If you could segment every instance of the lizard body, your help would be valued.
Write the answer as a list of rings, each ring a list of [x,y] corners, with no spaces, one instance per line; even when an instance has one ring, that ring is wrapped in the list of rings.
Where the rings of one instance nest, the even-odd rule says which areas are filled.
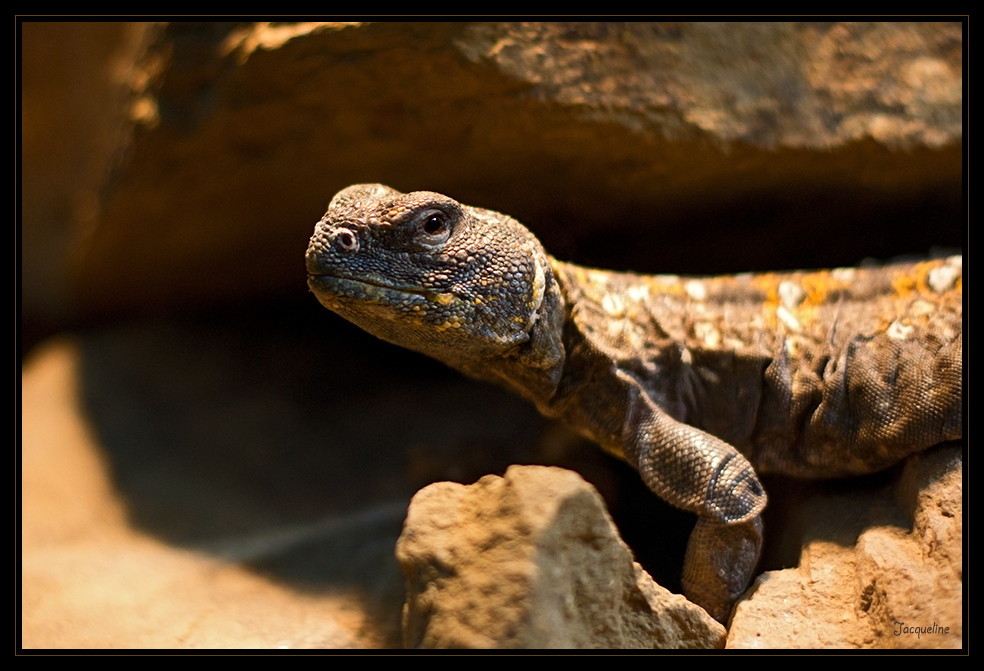
[[[472,376],[502,384],[534,402],[542,413],[562,420],[637,468],[646,484],[661,498],[699,516],[687,550],[682,581],[686,595],[723,622],[751,577],[761,548],[761,513],[767,500],[755,470],[813,478],[837,477],[878,471],[921,449],[962,436],[962,257],[871,268],[699,278],[637,275],[584,268],[552,259],[528,230],[506,215],[467,206],[431,191],[403,194],[381,185],[356,185],[337,193],[313,235],[306,256],[309,286],[322,304],[382,339],[428,354]]]

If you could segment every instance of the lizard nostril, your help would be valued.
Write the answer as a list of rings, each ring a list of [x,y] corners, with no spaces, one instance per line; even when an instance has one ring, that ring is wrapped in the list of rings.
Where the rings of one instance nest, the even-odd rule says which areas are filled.
[[[334,245],[338,251],[348,253],[353,253],[359,250],[359,241],[356,235],[351,231],[342,227],[336,231],[333,239]]]

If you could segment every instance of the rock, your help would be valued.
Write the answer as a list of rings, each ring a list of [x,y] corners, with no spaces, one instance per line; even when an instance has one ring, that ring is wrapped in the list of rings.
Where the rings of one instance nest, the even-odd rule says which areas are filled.
[[[959,446],[947,445],[910,457],[894,486],[886,486],[869,493],[848,492],[809,501],[800,521],[789,526],[806,529],[798,568],[763,573],[735,609],[729,631],[727,648],[961,648],[962,642],[962,460]]]
[[[725,630],[699,607],[657,585],[640,567],[618,535],[597,492],[577,474],[552,467],[511,466],[503,477],[485,476],[472,486],[444,482],[431,485],[415,495],[396,552],[407,579],[407,603],[404,609],[404,641],[407,647],[440,648],[713,648],[721,646]]]

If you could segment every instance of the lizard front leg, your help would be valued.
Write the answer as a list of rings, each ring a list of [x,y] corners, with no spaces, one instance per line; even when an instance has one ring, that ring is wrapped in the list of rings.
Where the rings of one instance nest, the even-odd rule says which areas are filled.
[[[698,515],[698,521],[688,543],[682,581],[685,595],[724,623],[736,598],[746,589],[758,560],[762,543],[762,524],[760,514],[766,505],[767,497],[751,465],[734,447],[707,433],[673,419],[657,406],[638,382],[629,374],[620,371],[617,377],[629,383],[630,395],[622,429],[622,454],[637,469],[648,487],[667,502]]]
[[[719,524],[707,518],[699,518],[689,539],[683,568],[682,583],[684,592],[688,599],[704,608],[715,619],[726,625],[733,604],[747,587],[759,559],[762,543],[763,522],[759,514],[748,521],[734,524]]]

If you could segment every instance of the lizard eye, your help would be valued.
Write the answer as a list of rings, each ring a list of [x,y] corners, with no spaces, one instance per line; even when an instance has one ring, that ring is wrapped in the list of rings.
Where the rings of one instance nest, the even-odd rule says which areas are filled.
[[[448,239],[450,232],[450,225],[447,216],[444,212],[437,210],[430,210],[421,214],[418,219],[417,230],[415,237],[421,244],[428,246],[433,246],[442,244]]]

